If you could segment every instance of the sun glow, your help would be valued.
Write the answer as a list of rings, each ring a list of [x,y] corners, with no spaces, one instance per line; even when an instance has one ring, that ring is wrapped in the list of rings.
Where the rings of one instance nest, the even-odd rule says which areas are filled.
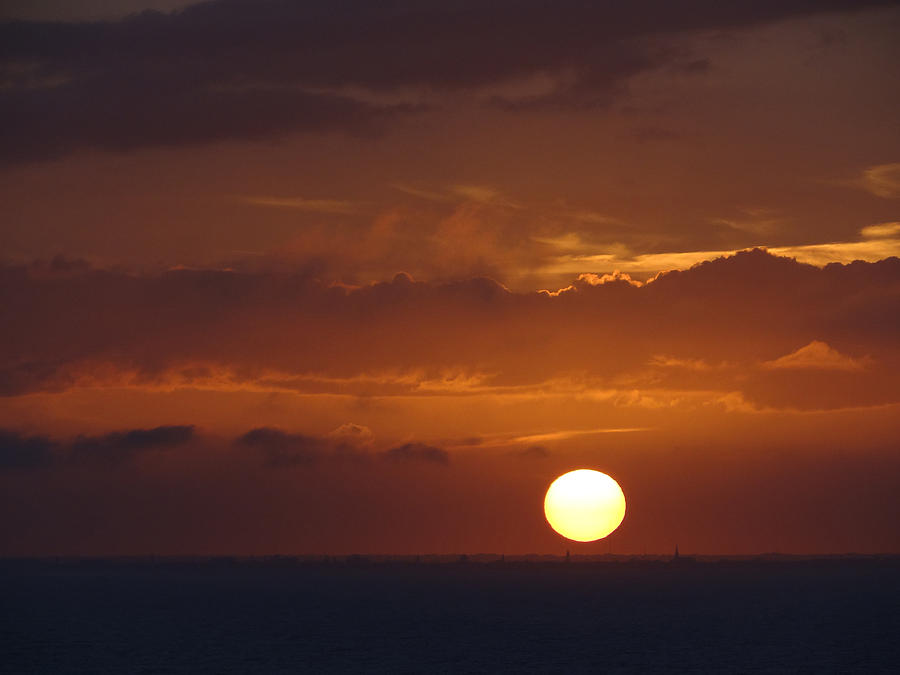
[[[624,494],[618,483],[608,475],[594,470],[580,469],[559,476],[550,486],[546,494],[544,505],[546,519],[554,530],[568,539],[583,542],[594,541],[606,537],[619,527],[624,518],[626,507]]]

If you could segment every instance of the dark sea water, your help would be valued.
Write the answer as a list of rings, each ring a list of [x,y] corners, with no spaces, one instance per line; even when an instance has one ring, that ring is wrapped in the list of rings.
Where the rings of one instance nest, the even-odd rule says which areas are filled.
[[[798,673],[900,672],[900,563],[896,559],[793,562],[727,562],[674,566],[662,564],[401,564],[112,563],[100,561],[76,564],[12,561],[0,562],[0,673],[383,673],[572,672],[623,673],[684,672]]]

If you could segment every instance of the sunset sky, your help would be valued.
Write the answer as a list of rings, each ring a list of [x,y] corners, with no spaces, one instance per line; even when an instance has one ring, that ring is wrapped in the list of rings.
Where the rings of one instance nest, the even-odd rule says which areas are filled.
[[[174,0],[2,0],[0,15],[0,555],[114,554],[585,553],[754,553],[900,553],[900,90],[900,2],[854,0],[570,2],[519,1],[217,0],[196,4]],[[628,498],[626,520],[607,542],[567,543],[543,520],[542,499],[554,477],[580,467],[614,475]]]

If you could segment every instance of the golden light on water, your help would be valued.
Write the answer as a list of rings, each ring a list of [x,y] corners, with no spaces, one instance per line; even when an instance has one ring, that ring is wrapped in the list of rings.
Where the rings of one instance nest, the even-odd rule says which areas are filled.
[[[553,529],[564,537],[575,541],[588,542],[604,538],[618,528],[624,518],[626,507],[624,494],[618,483],[605,473],[587,469],[579,469],[559,476],[549,487],[544,502],[545,517]]]

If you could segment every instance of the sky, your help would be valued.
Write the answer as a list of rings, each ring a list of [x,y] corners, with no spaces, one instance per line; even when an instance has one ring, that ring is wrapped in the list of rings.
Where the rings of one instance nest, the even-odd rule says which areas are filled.
[[[900,81],[900,5],[885,1],[494,2],[217,0],[196,4],[171,0],[0,1],[0,470],[0,555],[565,553],[710,553],[900,553]],[[543,495],[555,476],[575,468],[595,468],[617,478],[629,504],[623,525],[606,541],[579,545],[560,538],[543,519]]]

